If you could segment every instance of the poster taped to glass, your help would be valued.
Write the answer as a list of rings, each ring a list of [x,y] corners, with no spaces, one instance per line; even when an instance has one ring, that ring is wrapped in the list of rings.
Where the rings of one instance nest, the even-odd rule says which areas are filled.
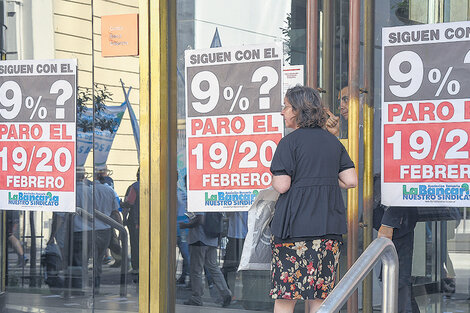
[[[77,61],[73,60],[20,60],[0,62],[0,209],[56,211],[75,212],[76,101]]]
[[[277,44],[260,45],[224,48],[215,48],[199,50],[189,50],[185,51],[186,81],[186,127],[188,206],[188,211],[246,211],[253,202],[259,190],[269,187],[271,183],[270,164],[278,142],[283,137],[284,123],[280,114],[282,99],[282,46]]]
[[[470,84],[468,78],[470,73],[469,22],[433,24],[383,28],[382,127],[382,200],[384,205],[407,206],[450,206],[461,207],[470,205],[470,166],[468,162],[470,149]]]

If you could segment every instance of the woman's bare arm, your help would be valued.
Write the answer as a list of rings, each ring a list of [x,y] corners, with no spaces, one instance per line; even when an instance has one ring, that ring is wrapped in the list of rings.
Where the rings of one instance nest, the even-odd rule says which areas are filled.
[[[280,175],[276,176],[273,176],[273,178],[272,185],[275,190],[282,194],[288,191],[291,185],[291,177],[288,175]]]
[[[349,168],[339,173],[339,179],[338,177],[339,184],[341,188],[346,189],[353,188],[357,186],[358,182],[357,174],[355,168]]]

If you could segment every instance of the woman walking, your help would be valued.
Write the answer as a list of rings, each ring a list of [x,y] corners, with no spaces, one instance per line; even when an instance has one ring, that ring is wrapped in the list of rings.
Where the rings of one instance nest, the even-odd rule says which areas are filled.
[[[271,169],[273,176],[273,186],[280,194],[271,226],[273,236],[271,244],[273,252],[271,267],[272,283],[270,294],[275,301],[274,313],[293,312],[297,300],[306,300],[310,312],[315,312],[334,287],[343,234],[347,232],[346,213],[340,188],[354,188],[357,184],[357,176],[354,165],[344,147],[335,136],[324,129],[327,116],[322,106],[318,92],[310,87],[296,86],[287,91],[282,112],[286,126],[295,130],[281,139],[272,160]]]

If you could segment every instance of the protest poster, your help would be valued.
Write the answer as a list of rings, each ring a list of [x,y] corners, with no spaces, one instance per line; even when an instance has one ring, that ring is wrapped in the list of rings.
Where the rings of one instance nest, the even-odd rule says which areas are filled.
[[[382,34],[383,45],[382,56],[383,71],[382,82],[382,174],[381,189],[382,203],[386,205],[403,206],[470,206],[469,184],[470,176],[469,152],[470,118],[470,83],[468,79],[470,72],[470,54],[469,21],[452,23],[432,24],[384,28]]]
[[[227,48],[223,47],[198,50],[189,50],[185,51],[186,83],[186,131],[188,211],[246,211],[250,207],[259,191],[270,186],[272,178],[269,169],[277,144],[283,135],[284,129],[283,119],[280,114],[282,99],[282,47],[277,44],[258,45]]]
[[[76,114],[76,104],[77,64],[76,60],[16,60],[0,62],[0,209],[19,210],[33,210],[75,212]]]

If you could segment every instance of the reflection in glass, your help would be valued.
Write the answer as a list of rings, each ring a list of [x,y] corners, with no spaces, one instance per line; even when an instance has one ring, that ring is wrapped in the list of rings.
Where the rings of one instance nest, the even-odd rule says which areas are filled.
[[[138,312],[138,206],[139,196],[134,184],[138,166],[138,135],[134,137],[139,118],[139,56],[102,57],[100,44],[102,39],[100,22],[103,15],[135,14],[139,11],[138,0],[113,2],[97,0],[93,1],[0,1],[3,28],[1,42],[2,59],[76,59],[78,64],[77,117],[77,150],[76,161],[79,171],[77,175],[77,213],[8,211],[4,214],[6,229],[2,231],[7,237],[5,250],[6,272],[7,309],[21,311],[35,309],[47,311],[62,310],[68,304],[79,310],[108,309],[113,302],[113,311]],[[124,304],[115,305],[117,299],[127,299]],[[130,109],[135,118],[131,119]],[[128,191],[130,184],[134,189]]]
[[[178,152],[178,186],[177,194],[178,198],[177,271],[175,276],[176,284],[176,310],[180,311],[180,305],[199,305],[224,307],[241,310],[272,310],[273,303],[268,296],[270,285],[269,271],[249,271],[237,272],[244,238],[246,234],[246,212],[225,213],[223,218],[224,230],[218,243],[207,246],[200,246],[201,240],[194,236],[199,226],[187,229],[187,225],[198,219],[198,215],[194,216],[186,211],[186,152],[184,72],[185,74],[184,53],[185,49],[208,49],[215,41],[223,47],[235,47],[245,45],[278,42],[285,42],[284,59],[285,64],[305,64],[305,24],[305,17],[301,23],[292,18],[291,6],[302,7],[301,1],[293,1],[275,2],[271,1],[257,2],[241,1],[177,1],[178,96],[177,100],[178,128],[177,142]],[[216,267],[201,268],[200,262],[193,261],[200,251],[208,248],[211,259],[216,262]],[[197,265],[198,281],[196,287],[190,277],[188,267],[192,270]],[[298,8],[298,16],[302,15],[302,10]],[[303,11],[305,15],[305,4]]]

